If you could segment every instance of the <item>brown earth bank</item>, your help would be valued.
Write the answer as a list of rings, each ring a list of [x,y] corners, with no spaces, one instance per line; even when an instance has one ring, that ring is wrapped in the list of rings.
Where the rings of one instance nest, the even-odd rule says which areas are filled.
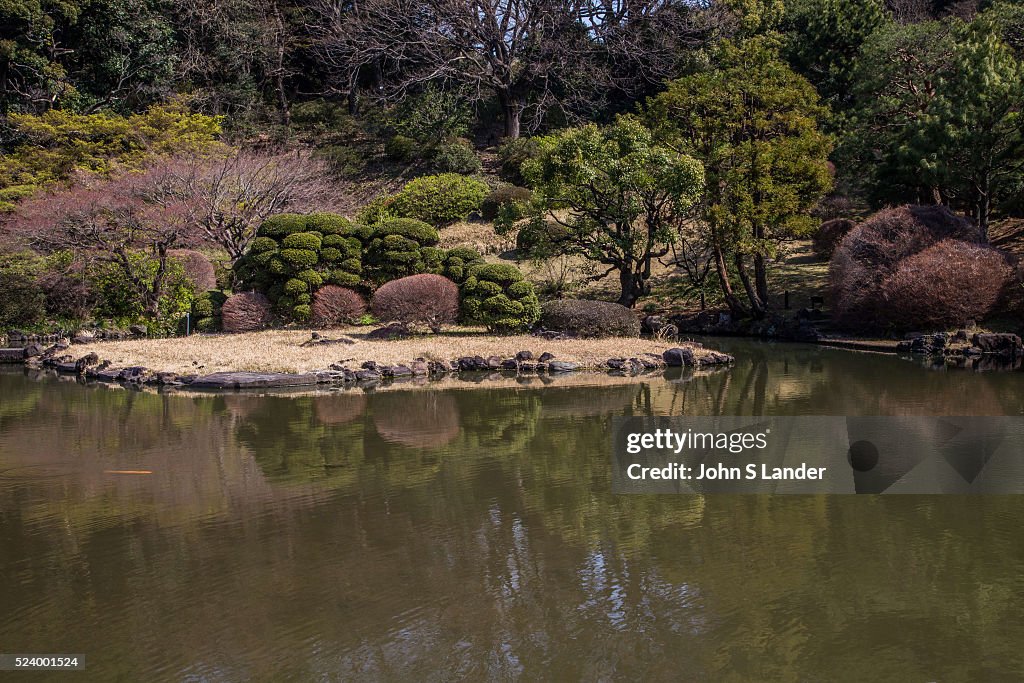
[[[464,330],[386,340],[371,338],[363,328],[348,328],[322,334],[291,330],[278,330],[229,335],[194,335],[186,338],[126,340],[69,345],[65,343],[29,350],[25,363],[30,369],[46,369],[101,381],[220,390],[350,385],[453,377],[553,377],[581,371],[594,371],[629,376],[659,371],[667,367],[704,367],[728,365],[733,357],[705,348],[697,342],[674,342],[642,338],[554,339],[525,335],[502,336]]]

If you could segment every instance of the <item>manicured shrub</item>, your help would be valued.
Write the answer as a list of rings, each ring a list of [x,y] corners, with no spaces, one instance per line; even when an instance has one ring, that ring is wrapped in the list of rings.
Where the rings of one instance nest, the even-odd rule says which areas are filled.
[[[417,219],[435,226],[444,226],[466,218],[471,213],[478,210],[489,191],[487,185],[480,181],[472,178],[452,173],[421,177],[409,182],[390,202],[390,208],[398,216]]]
[[[521,171],[522,164],[529,159],[538,158],[541,154],[541,147],[538,141],[531,138],[517,138],[508,140],[500,146],[497,153],[499,164],[499,176],[504,180],[517,185],[525,185],[525,180]]]
[[[222,291],[214,289],[200,293],[193,301],[191,311],[191,322],[192,330],[202,332],[216,332],[222,330],[222,308],[228,297]]]
[[[443,324],[450,324],[456,321],[459,311],[459,288],[454,282],[442,276],[433,274],[419,274],[390,281],[379,288],[374,294],[371,304],[372,313],[382,321],[389,322],[396,321],[408,324],[417,323],[428,325],[433,331],[438,331]]]
[[[941,329],[963,325],[969,321],[984,319],[995,312],[1001,296],[1011,281],[1013,270],[1004,254],[993,248],[957,240],[944,240],[900,261],[893,274],[886,278],[881,285],[881,294],[884,304],[880,309],[879,324],[918,329]]]
[[[508,219],[517,220],[525,216],[527,208],[532,198],[532,193],[529,189],[513,185],[501,185],[490,192],[481,204],[481,214],[484,219],[493,221],[498,217],[500,212],[504,209]]]
[[[893,318],[885,312],[886,303],[882,295],[881,283],[894,273],[900,261],[943,240],[949,239],[972,243],[984,242],[981,232],[970,221],[952,214],[946,207],[904,206],[878,212],[852,229],[839,243],[830,262],[830,289],[834,320],[841,325],[863,329],[884,327]]]
[[[531,284],[525,281],[521,272],[513,266],[506,264],[483,264],[472,267],[466,280],[461,288],[462,298],[461,315],[464,322],[484,325],[495,332],[513,332],[527,329],[539,318],[540,312],[539,302]]]
[[[191,282],[196,292],[203,292],[217,288],[216,272],[213,263],[204,255],[197,251],[181,249],[182,250],[170,250],[169,255],[181,265],[187,280]]]
[[[564,299],[545,302],[541,308],[540,325],[546,329],[555,330],[577,337],[603,337],[614,336],[637,337],[640,333],[640,322],[630,309],[617,303],[587,300]]]
[[[288,214],[272,217],[260,227],[249,251],[235,266],[236,286],[262,292],[269,298],[277,312],[286,320],[307,321],[313,312],[306,309],[312,302],[312,294],[323,285],[330,284],[345,287],[357,287],[361,284],[362,258],[361,226],[335,214],[314,213],[309,215]]]
[[[313,296],[311,308],[311,323],[318,327],[332,327],[356,322],[366,311],[367,307],[363,298],[355,290],[333,285],[326,285],[317,290]]]
[[[260,330],[270,326],[273,321],[272,305],[269,299],[261,293],[255,292],[246,292],[232,295],[225,300],[221,310],[222,322],[224,331],[234,333]]]
[[[430,269],[428,258],[432,253],[424,250],[435,246],[440,239],[437,230],[428,224],[414,219],[403,218],[389,220],[377,226],[366,244],[364,261],[368,276],[372,281],[380,283],[406,276],[425,272]]]
[[[851,220],[838,218],[827,221],[821,224],[813,237],[812,247],[816,255],[826,259],[830,258],[838,245],[845,235],[855,227],[856,223]]]
[[[485,263],[482,257],[476,250],[466,247],[457,247],[446,251],[440,270],[440,274],[460,285],[464,283],[473,267]]]
[[[543,221],[532,221],[523,226],[516,235],[516,249],[520,257],[531,258],[548,258],[558,254],[560,250],[560,245],[567,240],[570,234],[568,228],[554,221],[545,220]]]
[[[444,173],[454,173],[470,175],[479,172],[481,165],[480,160],[472,148],[471,144],[465,140],[440,143],[435,149],[433,159],[434,169]]]

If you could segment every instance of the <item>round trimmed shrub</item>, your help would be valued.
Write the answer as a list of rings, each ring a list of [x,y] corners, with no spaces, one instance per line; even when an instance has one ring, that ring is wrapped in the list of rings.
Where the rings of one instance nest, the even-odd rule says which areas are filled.
[[[526,184],[521,169],[524,162],[530,159],[539,158],[541,151],[540,143],[534,138],[516,138],[505,141],[499,148],[497,154],[499,165],[499,176],[504,180],[517,185]]]
[[[547,329],[554,330],[578,337],[607,337],[611,336],[638,337],[640,333],[640,322],[630,309],[617,303],[588,300],[563,299],[545,302],[541,308],[540,325]]]
[[[881,309],[884,316],[878,323],[920,329],[943,329],[962,325],[973,320],[982,320],[996,312],[997,306],[1013,275],[1013,270],[1005,255],[993,248],[957,240],[944,240],[899,262],[894,272],[880,285],[884,305]]]
[[[362,257],[361,227],[341,216],[325,213],[315,213],[307,215],[284,214],[270,218],[261,226],[249,252],[235,264],[236,281],[239,286],[263,292],[285,320],[307,321],[312,313],[306,309],[312,302],[312,292],[327,283],[348,287],[356,287],[361,285]]]
[[[192,303],[191,310],[191,325],[193,330],[207,333],[220,331],[222,327],[222,307],[228,297],[222,291],[214,289],[202,293],[196,296]]]
[[[468,277],[470,270],[475,266],[485,264],[484,259],[476,250],[466,247],[455,247],[444,254],[443,260],[439,273],[461,286]]]
[[[399,216],[417,219],[436,226],[444,226],[464,219],[473,212],[478,210],[489,191],[486,184],[476,179],[452,173],[420,177],[409,182],[403,188],[390,202],[389,209]]]
[[[273,321],[272,305],[269,299],[261,293],[255,292],[244,292],[246,293],[233,294],[224,301],[221,311],[222,322],[224,331],[234,333],[260,330],[270,326]]]
[[[416,323],[425,324],[436,332],[442,325],[454,323],[457,319],[459,311],[459,288],[454,282],[440,275],[432,274],[419,274],[390,281],[379,288],[374,294],[371,304],[371,310],[376,317],[386,322],[396,321],[408,324]]]
[[[311,321],[313,325],[320,327],[331,327],[354,323],[367,311],[365,300],[355,290],[333,285],[326,285],[317,290],[313,297],[311,308]]]
[[[815,254],[822,258],[830,258],[841,241],[856,225],[854,221],[842,218],[824,221],[813,236],[812,247]]]
[[[546,258],[559,254],[560,244],[568,239],[570,233],[568,228],[556,222],[547,220],[540,222],[532,221],[520,229],[516,236],[516,250],[522,257],[535,258]]]
[[[370,279],[378,284],[402,277],[425,272],[429,269],[428,258],[432,252],[427,252],[424,248],[434,247],[440,239],[437,230],[428,224],[414,219],[403,218],[389,220],[376,227],[366,244],[364,261]]]
[[[985,242],[982,233],[969,221],[940,206],[903,206],[878,212],[849,231],[836,248],[830,263],[830,284],[833,318],[838,324],[859,329],[876,329],[891,324],[893,318],[886,310],[887,305],[882,293],[882,282],[893,273],[902,260],[946,239],[978,244]]]
[[[216,288],[217,284],[216,273],[213,263],[203,254],[194,250],[180,249],[168,251],[168,255],[181,266],[188,281],[192,283],[195,292],[204,292]]]
[[[529,189],[509,184],[500,186],[492,190],[481,204],[481,214],[484,219],[493,221],[499,216],[499,212],[505,207],[506,211],[511,206],[514,210],[508,218],[516,220],[525,216],[525,207],[532,201],[532,193]]]
[[[448,173],[469,174],[477,173],[481,167],[481,162],[468,141],[462,140],[442,143],[435,148],[433,159],[433,165],[439,171]]]
[[[525,281],[521,272],[513,266],[506,264],[485,264],[472,267],[461,289],[462,297],[461,316],[466,323],[484,325],[490,330],[498,332],[511,332],[525,330],[535,323],[541,314],[539,302],[531,284]]]

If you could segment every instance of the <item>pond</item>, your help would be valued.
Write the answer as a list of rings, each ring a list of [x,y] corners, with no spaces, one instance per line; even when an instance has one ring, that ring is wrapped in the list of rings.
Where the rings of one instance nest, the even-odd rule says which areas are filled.
[[[0,373],[0,651],[85,654],[86,669],[76,680],[387,680],[640,678],[655,680],[1019,680],[1024,664],[1023,498],[1008,496],[617,496],[609,493],[609,417],[616,415],[718,414],[931,415],[1023,415],[1022,374],[937,370],[898,357],[805,346],[714,340],[713,345],[738,357],[734,369],[636,381],[599,379],[585,386],[348,392],[311,396],[157,395]]]

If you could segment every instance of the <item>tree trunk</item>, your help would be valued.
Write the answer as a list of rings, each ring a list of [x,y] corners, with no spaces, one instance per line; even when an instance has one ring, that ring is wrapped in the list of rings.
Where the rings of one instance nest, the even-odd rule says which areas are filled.
[[[275,50],[276,54],[274,79],[279,102],[280,113],[282,125],[290,126],[290,106],[285,85],[285,56],[286,52],[285,25],[277,2],[272,2],[272,11],[275,25],[276,41]]]
[[[643,292],[643,280],[641,276],[626,268],[619,269],[620,289],[620,296],[617,303],[632,309]]]
[[[525,106],[521,100],[508,93],[499,93],[499,101],[504,117],[504,135],[506,138],[513,139],[520,137],[521,127],[521,116]]]
[[[729,279],[729,275],[724,253],[717,241],[714,245],[714,260],[716,272],[718,275],[722,292],[730,311],[734,317],[740,318],[749,316],[749,311],[735,294]]]
[[[975,203],[975,217],[983,239],[987,242],[991,210],[990,193],[990,185],[988,173],[984,173],[976,185],[977,197]]]
[[[750,313],[756,319],[763,318],[765,313],[765,307],[750,279],[748,274],[741,254],[734,255],[734,262],[750,303]]]
[[[764,254],[755,254],[754,258],[755,280],[755,285],[756,293],[766,309],[768,305],[768,294],[767,271]]]

